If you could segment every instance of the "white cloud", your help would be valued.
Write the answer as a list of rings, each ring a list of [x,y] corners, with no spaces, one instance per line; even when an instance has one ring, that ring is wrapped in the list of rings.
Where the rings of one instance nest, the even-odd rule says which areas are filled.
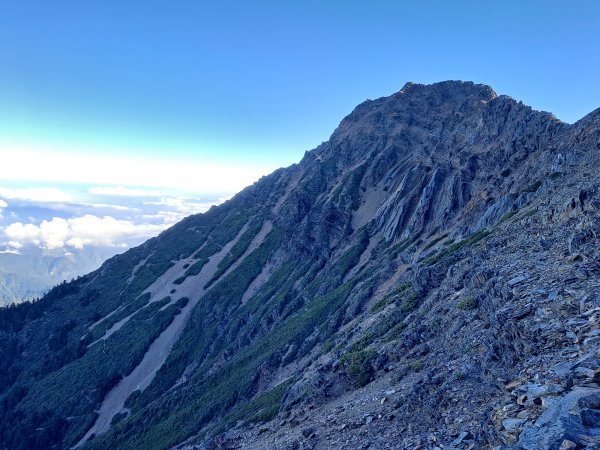
[[[224,198],[219,198],[214,201],[204,202],[200,202],[192,200],[188,200],[183,198],[170,197],[166,197],[154,202],[145,202],[146,205],[153,205],[170,207],[183,214],[188,215],[206,212],[211,206],[220,204],[227,199]]]
[[[7,199],[21,200],[33,202],[50,203],[57,202],[55,203],[68,202],[72,200],[70,194],[54,187],[32,188],[12,188],[0,187],[0,197]]]
[[[55,217],[49,221],[44,219],[39,226],[34,224],[25,224],[18,222],[11,224],[4,229],[4,233],[8,241],[7,245],[15,250],[29,244],[43,247],[50,250],[62,248],[66,246],[79,249],[89,246],[128,247],[127,240],[139,238],[145,239],[157,234],[167,228],[169,224],[136,224],[128,220],[119,220],[109,216],[100,217],[88,214],[83,216],[67,219]]]
[[[137,188],[130,188],[122,186],[96,186],[88,189],[89,193],[97,195],[119,196],[136,197],[158,197],[162,195],[160,191],[154,190],[149,190]]]
[[[119,211],[124,211],[139,212],[139,209],[126,206],[118,205],[114,204],[92,203],[82,203],[82,205],[92,208],[101,209],[113,209]]]
[[[143,202],[147,206],[160,206],[160,210],[156,212],[143,214],[142,218],[155,221],[158,220],[168,224],[172,224],[177,222],[188,216],[208,211],[210,207],[222,203],[225,199],[221,198],[205,202],[173,197],[166,197],[154,202]]]
[[[160,221],[171,224],[176,223],[186,216],[180,212],[166,211],[160,211],[154,214],[143,214],[142,217],[143,219],[153,221]]]
[[[51,249],[62,248],[69,229],[69,224],[65,219],[59,218],[54,218],[50,221],[43,220],[39,227],[33,224],[25,224],[18,222],[11,224],[4,229],[5,236],[10,240],[9,245],[12,243],[14,248],[20,248],[25,244],[43,245],[46,248]]]
[[[3,218],[3,214],[2,213],[4,208],[5,208],[9,205],[6,202],[0,199],[0,220],[4,219]]]

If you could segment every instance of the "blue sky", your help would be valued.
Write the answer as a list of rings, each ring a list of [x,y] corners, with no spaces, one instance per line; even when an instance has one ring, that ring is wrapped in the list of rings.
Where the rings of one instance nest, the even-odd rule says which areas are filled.
[[[78,152],[163,156],[227,163],[245,162],[269,168],[292,163],[328,137],[343,116],[364,99],[392,94],[408,80],[426,83],[448,79],[463,79],[490,84],[500,93],[511,95],[538,109],[550,110],[569,123],[600,106],[600,26],[600,3],[595,1],[476,1],[364,2],[350,1],[226,1],[106,0],[90,1],[0,0],[0,145],[20,143],[43,151],[45,146]]]
[[[95,203],[93,189],[106,186],[158,188],[163,198],[184,198],[196,206],[231,194],[274,169],[298,161],[305,152],[327,139],[340,120],[363,100],[393,94],[408,81],[427,83],[449,79],[469,80],[492,85],[499,94],[507,94],[538,109],[550,111],[564,121],[573,122],[600,105],[600,2],[594,1],[395,1],[265,1],[69,0],[0,0],[0,183],[13,197],[3,197],[5,221],[17,187],[75,189],[78,202]],[[127,200],[139,205],[139,194]]]

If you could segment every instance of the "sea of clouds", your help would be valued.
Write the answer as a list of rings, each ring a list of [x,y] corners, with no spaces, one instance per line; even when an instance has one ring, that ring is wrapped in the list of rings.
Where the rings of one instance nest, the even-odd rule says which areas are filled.
[[[0,186],[0,252],[20,253],[27,249],[38,248],[46,251],[66,254],[83,250],[87,247],[109,247],[115,249],[115,253],[138,244],[158,234],[186,216],[207,211],[210,207],[226,200],[226,195],[196,196],[135,187],[113,186],[70,186],[66,187],[48,186],[25,187],[24,186]]]

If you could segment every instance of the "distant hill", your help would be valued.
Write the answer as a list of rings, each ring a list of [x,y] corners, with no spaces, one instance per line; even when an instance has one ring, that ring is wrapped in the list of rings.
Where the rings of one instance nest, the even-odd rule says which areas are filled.
[[[53,287],[65,280],[69,281],[76,277],[90,272],[96,269],[107,259],[117,253],[114,248],[89,248],[70,254],[49,254],[41,249],[30,248],[24,254],[6,253],[0,253],[0,306],[4,306],[41,297]]]
[[[221,205],[185,219],[147,242],[105,262],[100,268],[72,282],[57,286],[38,302],[0,309],[0,448],[165,449],[549,449],[598,448],[600,440],[600,109],[572,125],[495,92],[489,86],[450,80],[430,85],[409,83],[393,95],[362,103],[343,120],[328,141],[306,154],[299,163],[266,176]]]

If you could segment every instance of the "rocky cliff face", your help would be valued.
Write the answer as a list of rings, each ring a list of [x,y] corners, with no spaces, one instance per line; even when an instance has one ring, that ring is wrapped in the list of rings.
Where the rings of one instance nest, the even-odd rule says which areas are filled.
[[[208,213],[188,218],[144,245],[109,260],[97,271],[52,291],[39,302],[0,311],[0,358],[1,446],[8,448],[376,448],[560,448],[580,448],[600,442],[599,268],[597,260],[600,200],[597,195],[600,142],[600,113],[596,111],[572,126],[496,93],[489,87],[465,82],[444,82],[428,86],[409,84],[392,96],[362,103],[342,122],[328,141],[306,155],[299,164],[275,172]]]

